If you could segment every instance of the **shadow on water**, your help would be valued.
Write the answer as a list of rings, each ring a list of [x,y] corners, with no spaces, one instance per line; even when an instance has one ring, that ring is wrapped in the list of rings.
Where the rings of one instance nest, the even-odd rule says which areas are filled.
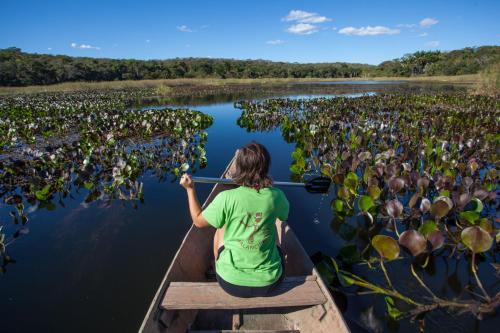
[[[55,210],[35,209],[29,212],[30,234],[18,241],[9,253],[16,262],[8,266],[8,272],[0,277],[0,311],[5,319],[0,330],[7,332],[25,332],[34,330],[55,332],[122,331],[136,331],[140,324],[163,276],[190,225],[185,193],[173,178],[160,182],[149,173],[143,175],[145,202],[135,209],[130,204],[117,202],[105,207],[98,201],[85,205],[85,194],[76,193]],[[291,154],[296,146],[284,140],[278,128],[263,132],[250,132],[236,124],[241,111],[234,108],[233,103],[240,100],[300,95],[305,96],[356,94],[361,93],[463,91],[463,86],[393,82],[385,84],[354,84],[348,83],[297,85],[268,88],[257,87],[226,94],[179,97],[166,100],[152,99],[145,101],[144,105],[157,106],[163,104],[193,107],[214,117],[214,124],[208,130],[208,140],[206,146],[208,165],[196,173],[200,176],[219,176],[237,149],[253,139],[268,147],[273,159],[271,174],[275,180],[290,180]],[[299,188],[286,188],[285,192],[291,204],[290,224],[309,254],[320,252],[335,256],[342,240],[332,215],[330,205],[333,194],[312,195]],[[408,321],[398,323],[386,322],[385,305],[375,296],[355,300],[349,296],[346,316],[356,325],[375,331],[389,331],[398,332],[417,331],[416,326]],[[498,323],[498,319],[479,324],[471,320],[447,316],[438,316],[426,327],[430,331],[490,331]],[[459,292],[463,284],[462,278],[465,267],[461,264],[455,266],[444,260],[434,263],[436,280],[446,278],[449,284],[441,286],[453,292]],[[211,189],[211,185],[198,185],[199,200],[204,201]],[[400,283],[409,289],[413,288],[410,278],[400,274]],[[1,209],[3,217],[9,213],[4,205]]]

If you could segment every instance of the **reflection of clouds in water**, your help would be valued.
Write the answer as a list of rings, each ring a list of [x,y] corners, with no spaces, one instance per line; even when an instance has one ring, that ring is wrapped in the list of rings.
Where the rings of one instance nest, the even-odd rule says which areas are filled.
[[[37,212],[38,206],[38,202],[34,205],[32,205],[28,207],[25,211],[26,214],[31,214],[35,212],[36,210]]]

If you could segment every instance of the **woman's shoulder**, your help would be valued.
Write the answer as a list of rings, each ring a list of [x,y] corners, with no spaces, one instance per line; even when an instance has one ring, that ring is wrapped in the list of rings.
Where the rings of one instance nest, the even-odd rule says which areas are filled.
[[[275,196],[279,198],[286,198],[286,196],[284,192],[279,188],[275,187],[269,187],[269,189],[274,195]]]

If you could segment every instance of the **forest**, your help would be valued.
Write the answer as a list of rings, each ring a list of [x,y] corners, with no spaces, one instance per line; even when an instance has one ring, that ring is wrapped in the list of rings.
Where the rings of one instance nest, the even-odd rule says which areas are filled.
[[[477,48],[471,47],[447,52],[441,51],[421,51],[375,65],[348,63],[295,63],[260,60],[246,60],[203,58],[180,58],[161,60],[112,59],[27,53],[16,47],[0,49],[0,86],[17,86],[44,85],[80,81],[109,81],[155,79],[200,78],[342,78],[387,76],[396,77],[475,74],[500,61],[500,46],[482,46]]]

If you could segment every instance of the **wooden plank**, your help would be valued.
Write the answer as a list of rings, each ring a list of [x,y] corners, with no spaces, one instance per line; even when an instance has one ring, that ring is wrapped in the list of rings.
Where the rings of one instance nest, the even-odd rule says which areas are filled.
[[[300,331],[298,330],[189,330],[186,332],[191,333],[300,333]]]
[[[192,309],[242,309],[265,308],[297,306],[305,306],[323,304],[328,300],[323,293],[316,280],[303,277],[300,279],[284,279],[269,296],[265,297],[240,298],[229,295],[219,286],[217,282],[195,283],[191,284],[183,282],[173,282],[169,285],[162,303],[162,308],[169,310]]]
[[[241,310],[237,310],[234,314],[233,312],[232,323],[232,329],[234,330],[238,330],[242,325],[242,314]]]
[[[288,276],[284,278],[284,282],[300,282],[311,281],[315,281],[317,280],[317,276],[313,275],[309,275],[305,276]],[[174,284],[178,287],[182,287],[184,286],[191,287],[195,286],[199,287],[206,286],[210,286],[215,282],[171,282]]]

